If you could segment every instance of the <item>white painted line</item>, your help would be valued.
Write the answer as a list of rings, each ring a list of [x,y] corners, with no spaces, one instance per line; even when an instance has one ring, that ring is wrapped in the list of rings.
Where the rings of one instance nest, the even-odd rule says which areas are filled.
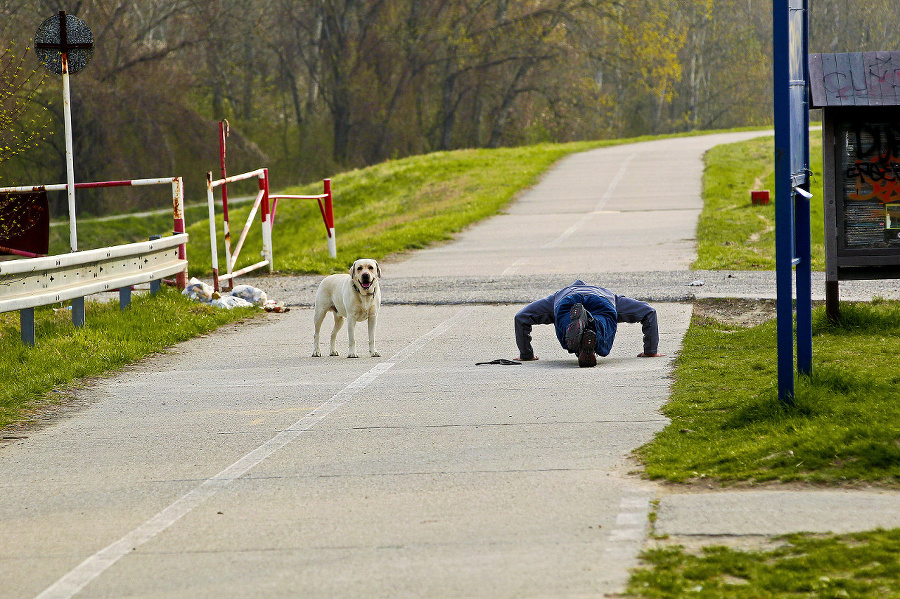
[[[527,257],[518,259],[501,273],[501,276],[505,276],[515,274],[518,268],[519,267],[525,265],[529,260]]]
[[[616,525],[620,527],[635,526],[642,526],[647,520],[646,514],[642,512],[622,512],[617,515],[616,521]]]
[[[610,536],[610,541],[633,541],[642,540],[644,536],[644,530],[639,528],[635,528],[631,529],[619,529],[613,530]]]
[[[630,162],[635,158],[636,154],[630,154],[622,163],[619,170],[610,183],[593,211],[585,214],[575,223],[554,240],[544,245],[541,249],[547,249],[561,245],[585,223],[592,218],[594,214],[604,213],[603,208],[624,176]]]
[[[70,599],[119,560],[171,526],[184,516],[232,482],[296,439],[300,435],[343,405],[360,389],[365,387],[398,363],[417,353],[430,340],[444,333],[460,320],[468,316],[475,309],[468,306],[414,341],[404,349],[387,360],[378,364],[349,384],[314,410],[262,445],[244,456],[176,501],[153,517],[115,542],[91,556],[37,596],[37,599]]]
[[[616,527],[612,529],[608,541],[612,544],[607,547],[607,551],[620,551],[621,545],[618,544],[624,542],[644,541],[649,521],[649,508],[650,500],[648,495],[630,495],[622,498],[620,502],[620,511],[616,517]]]
[[[647,512],[649,508],[649,499],[645,497],[624,497],[620,503],[620,508],[625,509],[634,509]]]

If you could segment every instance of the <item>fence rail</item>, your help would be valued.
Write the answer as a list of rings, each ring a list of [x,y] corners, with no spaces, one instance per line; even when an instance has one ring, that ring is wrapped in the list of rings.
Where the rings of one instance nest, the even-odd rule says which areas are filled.
[[[332,195],[330,178],[323,180],[323,194],[313,195],[278,195],[270,194],[268,169],[263,168],[216,180],[212,180],[212,172],[207,172],[207,193],[213,287],[217,292],[222,284],[233,288],[236,277],[267,266],[270,273],[273,271],[273,241],[272,237],[275,213],[278,199],[313,199],[318,201],[325,225],[329,255],[336,258],[336,250]],[[233,182],[257,178],[259,190],[237,242],[232,249],[230,221],[228,213],[227,185]],[[235,271],[234,267],[258,211],[262,230],[262,252],[263,260]],[[214,189],[222,188],[222,207],[225,267],[225,273],[221,273],[219,268]]]
[[[152,287],[163,277],[174,274],[179,288],[186,287],[187,267],[186,247],[188,236],[185,232],[184,213],[184,187],[182,177],[77,183],[74,188],[120,187],[156,185],[172,185],[173,236],[137,243],[85,251],[75,251],[75,216],[70,214],[70,228],[73,252],[66,254],[0,262],[0,312],[19,310],[23,344],[34,345],[34,307],[71,300],[73,323],[80,328],[85,322],[84,297],[91,294],[120,289],[120,306],[125,307],[130,300],[131,285],[150,282]],[[0,193],[68,190],[68,184],[44,185],[0,188]]]
[[[188,235],[183,233],[150,241],[46,257],[0,262],[0,312],[20,310],[23,343],[34,345],[34,328],[33,311],[34,307],[52,304],[97,293],[126,288],[130,290],[130,286],[159,280],[167,276],[184,272],[188,261],[180,257],[180,247],[187,242]]]

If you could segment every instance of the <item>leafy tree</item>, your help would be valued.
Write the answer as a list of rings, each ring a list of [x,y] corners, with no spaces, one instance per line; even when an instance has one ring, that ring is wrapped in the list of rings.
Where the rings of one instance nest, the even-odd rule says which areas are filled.
[[[36,101],[43,79],[43,75],[25,65],[28,48],[18,54],[12,46],[0,54],[0,164],[19,154],[32,148],[47,134],[49,120],[45,117],[46,109]]]
[[[72,80],[76,178],[81,181],[183,175],[189,197],[203,198],[205,171],[218,171],[218,121],[226,117],[231,125],[228,172],[268,166],[275,186],[322,178],[339,170],[401,156],[451,148],[481,147],[765,124],[771,122],[771,0],[660,0],[650,3],[633,0],[259,0],[249,5],[241,0],[91,0],[0,0],[0,49],[62,8],[82,18],[93,30],[96,46],[92,63]],[[895,0],[811,0],[811,51],[891,50],[899,44],[900,3]],[[42,182],[65,180],[60,79],[51,76],[39,93],[34,79],[16,97],[30,107],[48,106],[54,133],[34,148],[37,138],[21,138],[20,153],[0,165],[5,179]],[[135,188],[79,194],[79,208],[91,212],[123,211],[159,205],[158,192]],[[36,63],[29,55],[22,65],[28,73]]]

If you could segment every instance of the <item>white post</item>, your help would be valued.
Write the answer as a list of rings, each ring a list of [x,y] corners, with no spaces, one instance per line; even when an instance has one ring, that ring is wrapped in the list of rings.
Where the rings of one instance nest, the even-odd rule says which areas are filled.
[[[212,180],[212,173],[208,170],[207,177],[207,192],[210,236],[211,254],[211,265],[213,273],[214,290],[219,292],[218,261],[216,234],[214,200]]]
[[[67,174],[67,189],[70,226],[70,245],[72,253],[77,251],[76,213],[75,196],[75,186],[73,156],[72,123],[71,116],[71,101],[67,54],[63,51],[61,55],[62,63],[62,70],[64,102],[65,151]]]
[[[336,258],[337,256],[336,248],[335,231],[333,227],[328,229],[329,235],[327,241],[327,246],[329,254],[332,258]]]
[[[269,188],[268,169],[265,168],[259,178],[259,188],[262,195],[261,204],[262,236],[262,253],[268,263],[268,268],[270,273],[274,272],[273,257],[273,247],[272,232],[273,224],[269,201]]]

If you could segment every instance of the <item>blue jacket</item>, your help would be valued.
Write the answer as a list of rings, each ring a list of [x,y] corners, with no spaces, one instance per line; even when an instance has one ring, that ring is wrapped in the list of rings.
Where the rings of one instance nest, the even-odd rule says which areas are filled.
[[[648,303],[617,295],[605,288],[588,285],[577,279],[573,284],[527,306],[518,312],[515,317],[515,329],[516,341],[520,354],[520,358],[524,360],[533,359],[534,354],[531,342],[532,338],[531,331],[534,324],[555,324],[556,309],[565,296],[575,293],[594,295],[607,299],[616,309],[618,323],[642,323],[644,354],[657,354],[659,337],[656,310]]]

